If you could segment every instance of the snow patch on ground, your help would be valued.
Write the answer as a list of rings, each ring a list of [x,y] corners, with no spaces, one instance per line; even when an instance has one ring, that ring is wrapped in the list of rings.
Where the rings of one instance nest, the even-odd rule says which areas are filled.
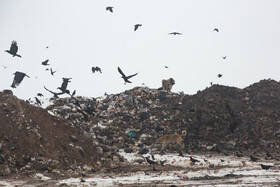
[[[84,179],[86,182],[81,183],[80,179],[76,179],[72,178],[60,181],[58,184],[76,185],[91,186],[91,185],[102,186],[138,185],[188,185],[211,186],[245,186],[268,185],[273,185],[280,182],[280,173],[278,168],[267,170],[261,170],[260,163],[266,162],[251,162],[247,157],[237,158],[233,156],[214,156],[196,155],[192,157],[201,161],[198,164],[192,165],[190,161],[189,155],[182,157],[175,154],[168,154],[164,155],[154,154],[155,161],[166,160],[165,165],[179,166],[183,168],[181,171],[164,171],[138,172],[129,174],[129,176],[117,176],[112,178],[107,176],[100,176]],[[122,152],[121,155],[125,157],[129,162],[133,162],[138,155],[134,153],[126,153]],[[152,156],[149,154],[144,155],[143,157]],[[145,161],[142,165],[148,165]],[[212,169],[209,165],[215,166]],[[208,161],[204,161],[205,158]],[[271,162],[266,164],[272,164]]]

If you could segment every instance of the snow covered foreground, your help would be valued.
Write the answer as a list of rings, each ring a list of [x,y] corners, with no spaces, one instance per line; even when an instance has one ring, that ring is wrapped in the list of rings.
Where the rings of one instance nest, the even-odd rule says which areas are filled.
[[[166,160],[164,167],[173,166],[178,166],[178,170],[166,171],[160,169],[164,166],[159,165],[155,165],[156,171],[151,170],[126,173],[121,173],[114,175],[102,174],[100,173],[88,178],[83,178],[83,182],[80,178],[71,178],[63,180],[53,181],[52,179],[45,177],[41,174],[36,174],[36,178],[46,182],[45,184],[52,180],[52,184],[66,186],[145,186],[149,185],[156,186],[169,186],[173,185],[180,186],[264,186],[275,186],[280,185],[280,175],[278,163],[273,160],[267,161],[261,158],[259,162],[253,162],[247,157],[238,158],[234,156],[204,155],[194,155],[192,157],[201,161],[191,165],[189,155],[182,157],[177,154],[170,154],[162,155],[154,154],[155,161]],[[137,165],[150,167],[146,161],[141,164],[133,162],[137,159],[137,155],[133,153],[119,153],[122,155],[131,163]],[[24,181],[13,181],[9,182],[5,181],[0,181],[0,186],[14,186],[18,185],[23,186],[25,185]],[[275,165],[268,170],[261,169],[260,164]],[[147,154],[142,156],[151,156]]]
[[[266,170],[261,169],[260,163],[264,163],[268,165],[276,165],[273,161],[269,162],[262,160],[259,162],[252,162],[248,157],[241,158],[237,158],[233,156],[208,156],[203,155],[199,156],[194,155],[193,157],[201,161],[193,166],[190,162],[189,155],[185,157],[177,156],[179,154],[167,154],[165,155],[154,155],[155,160],[167,160],[164,164],[169,165],[180,166],[184,169],[177,171],[160,171],[160,170],[148,172],[138,172],[123,176],[113,177],[113,178],[104,176],[100,178],[91,178],[85,179],[86,182],[81,183],[79,179],[72,178],[60,181],[59,184],[92,186],[92,185],[101,186],[118,186],[122,185],[129,186],[144,186],[149,185],[164,186],[168,185],[185,186],[240,186],[275,185],[280,184],[280,174],[278,165]],[[136,159],[136,154],[120,153],[130,162]],[[149,165],[146,163],[142,163],[142,165]],[[205,163],[204,159],[208,160]],[[214,168],[210,168],[214,165]]]

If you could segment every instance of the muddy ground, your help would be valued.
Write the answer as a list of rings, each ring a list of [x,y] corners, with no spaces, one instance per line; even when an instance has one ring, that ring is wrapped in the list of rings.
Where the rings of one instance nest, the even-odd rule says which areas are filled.
[[[280,182],[279,162],[274,160],[266,160],[260,157],[258,161],[256,162],[251,161],[250,158],[246,157],[239,158],[235,156],[226,156],[209,154],[205,153],[202,155],[193,155],[194,158],[200,161],[200,162],[193,164],[190,161],[189,155],[179,156],[175,153],[162,155],[154,154],[155,161],[166,160],[164,165],[159,164],[151,165],[145,162],[139,164],[134,162],[138,155],[131,153],[125,153],[121,153],[131,165],[129,167],[125,167],[120,170],[115,170],[102,173],[94,173],[76,177],[64,177],[59,179],[55,179],[48,173],[37,173],[32,177],[16,179],[2,178],[0,182],[0,185],[7,186],[17,186],[15,185],[24,186],[148,186],[205,186],[209,185],[213,186],[217,185],[228,186],[278,186]],[[265,170],[260,167],[260,163],[273,166],[270,170]],[[148,153],[143,156],[150,156]]]

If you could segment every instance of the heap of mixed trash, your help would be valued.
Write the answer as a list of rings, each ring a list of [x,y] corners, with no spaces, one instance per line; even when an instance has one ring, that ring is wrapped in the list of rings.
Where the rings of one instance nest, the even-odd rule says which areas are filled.
[[[119,94],[108,95],[103,98],[93,98],[81,97],[57,99],[47,110],[51,111],[55,116],[59,116],[65,119],[71,123],[72,127],[79,129],[80,133],[88,137],[96,139],[104,145],[113,146],[117,149],[122,148],[132,148],[137,144],[141,148],[145,147],[150,148],[161,146],[154,142],[160,136],[169,134],[180,133],[185,129],[187,132],[187,136],[183,137],[184,145],[183,150],[187,152],[208,151],[216,151],[229,152],[244,149],[244,150],[265,151],[269,149],[279,150],[280,124],[280,83],[273,80],[263,80],[243,89],[232,87],[218,85],[214,85],[194,95],[187,95],[182,92],[176,93],[168,92],[157,89],[151,89],[147,87],[137,87]]]
[[[55,99],[52,104],[45,109],[31,105],[7,92],[0,92],[0,175],[7,175],[15,173],[22,173],[27,174],[42,171],[63,175],[68,172],[70,176],[81,173],[120,169],[128,164],[118,152],[121,148],[126,152],[136,152],[141,154],[153,151],[160,151],[161,145],[156,143],[156,139],[162,136],[187,131],[187,135],[183,137],[183,153],[200,152],[208,152],[230,154],[241,152],[246,155],[252,152],[264,152],[272,150],[275,155],[279,153],[280,137],[280,83],[273,80],[263,80],[243,89],[218,85],[214,85],[193,95],[187,95],[182,92],[176,93],[145,87],[136,87],[123,93],[107,95],[103,97],[95,98],[82,97],[80,96]],[[178,150],[178,145],[172,144],[163,151],[172,152]]]

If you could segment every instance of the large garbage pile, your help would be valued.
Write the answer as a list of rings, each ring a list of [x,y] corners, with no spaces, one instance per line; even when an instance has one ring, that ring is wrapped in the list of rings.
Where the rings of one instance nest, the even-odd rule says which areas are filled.
[[[244,89],[240,89],[233,87],[214,85],[194,95],[186,95],[183,93],[168,93],[164,91],[156,89],[151,89],[147,87],[137,87],[119,94],[112,95],[108,95],[104,98],[91,98],[81,97],[57,99],[54,104],[46,108],[55,115],[65,118],[74,127],[87,137],[96,139],[100,144],[111,146],[118,148],[127,148],[134,144],[150,145],[154,145],[156,138],[165,135],[187,130],[187,136],[183,137],[185,146],[184,147],[185,151],[196,151],[211,150],[215,151],[258,150],[260,151],[272,149],[279,152],[280,124],[280,83],[273,80],[263,80]]]
[[[81,134],[77,129],[72,127],[66,120],[49,114],[47,110],[31,105],[24,101],[12,95],[12,92],[7,90],[4,92],[0,92],[0,176],[3,176],[16,174],[31,175],[37,172],[48,172],[57,176],[69,175],[73,176],[77,175],[81,176],[81,173],[90,173],[106,169],[117,168],[123,164],[123,158],[113,150],[108,147],[102,148],[94,139],[90,139]]]

